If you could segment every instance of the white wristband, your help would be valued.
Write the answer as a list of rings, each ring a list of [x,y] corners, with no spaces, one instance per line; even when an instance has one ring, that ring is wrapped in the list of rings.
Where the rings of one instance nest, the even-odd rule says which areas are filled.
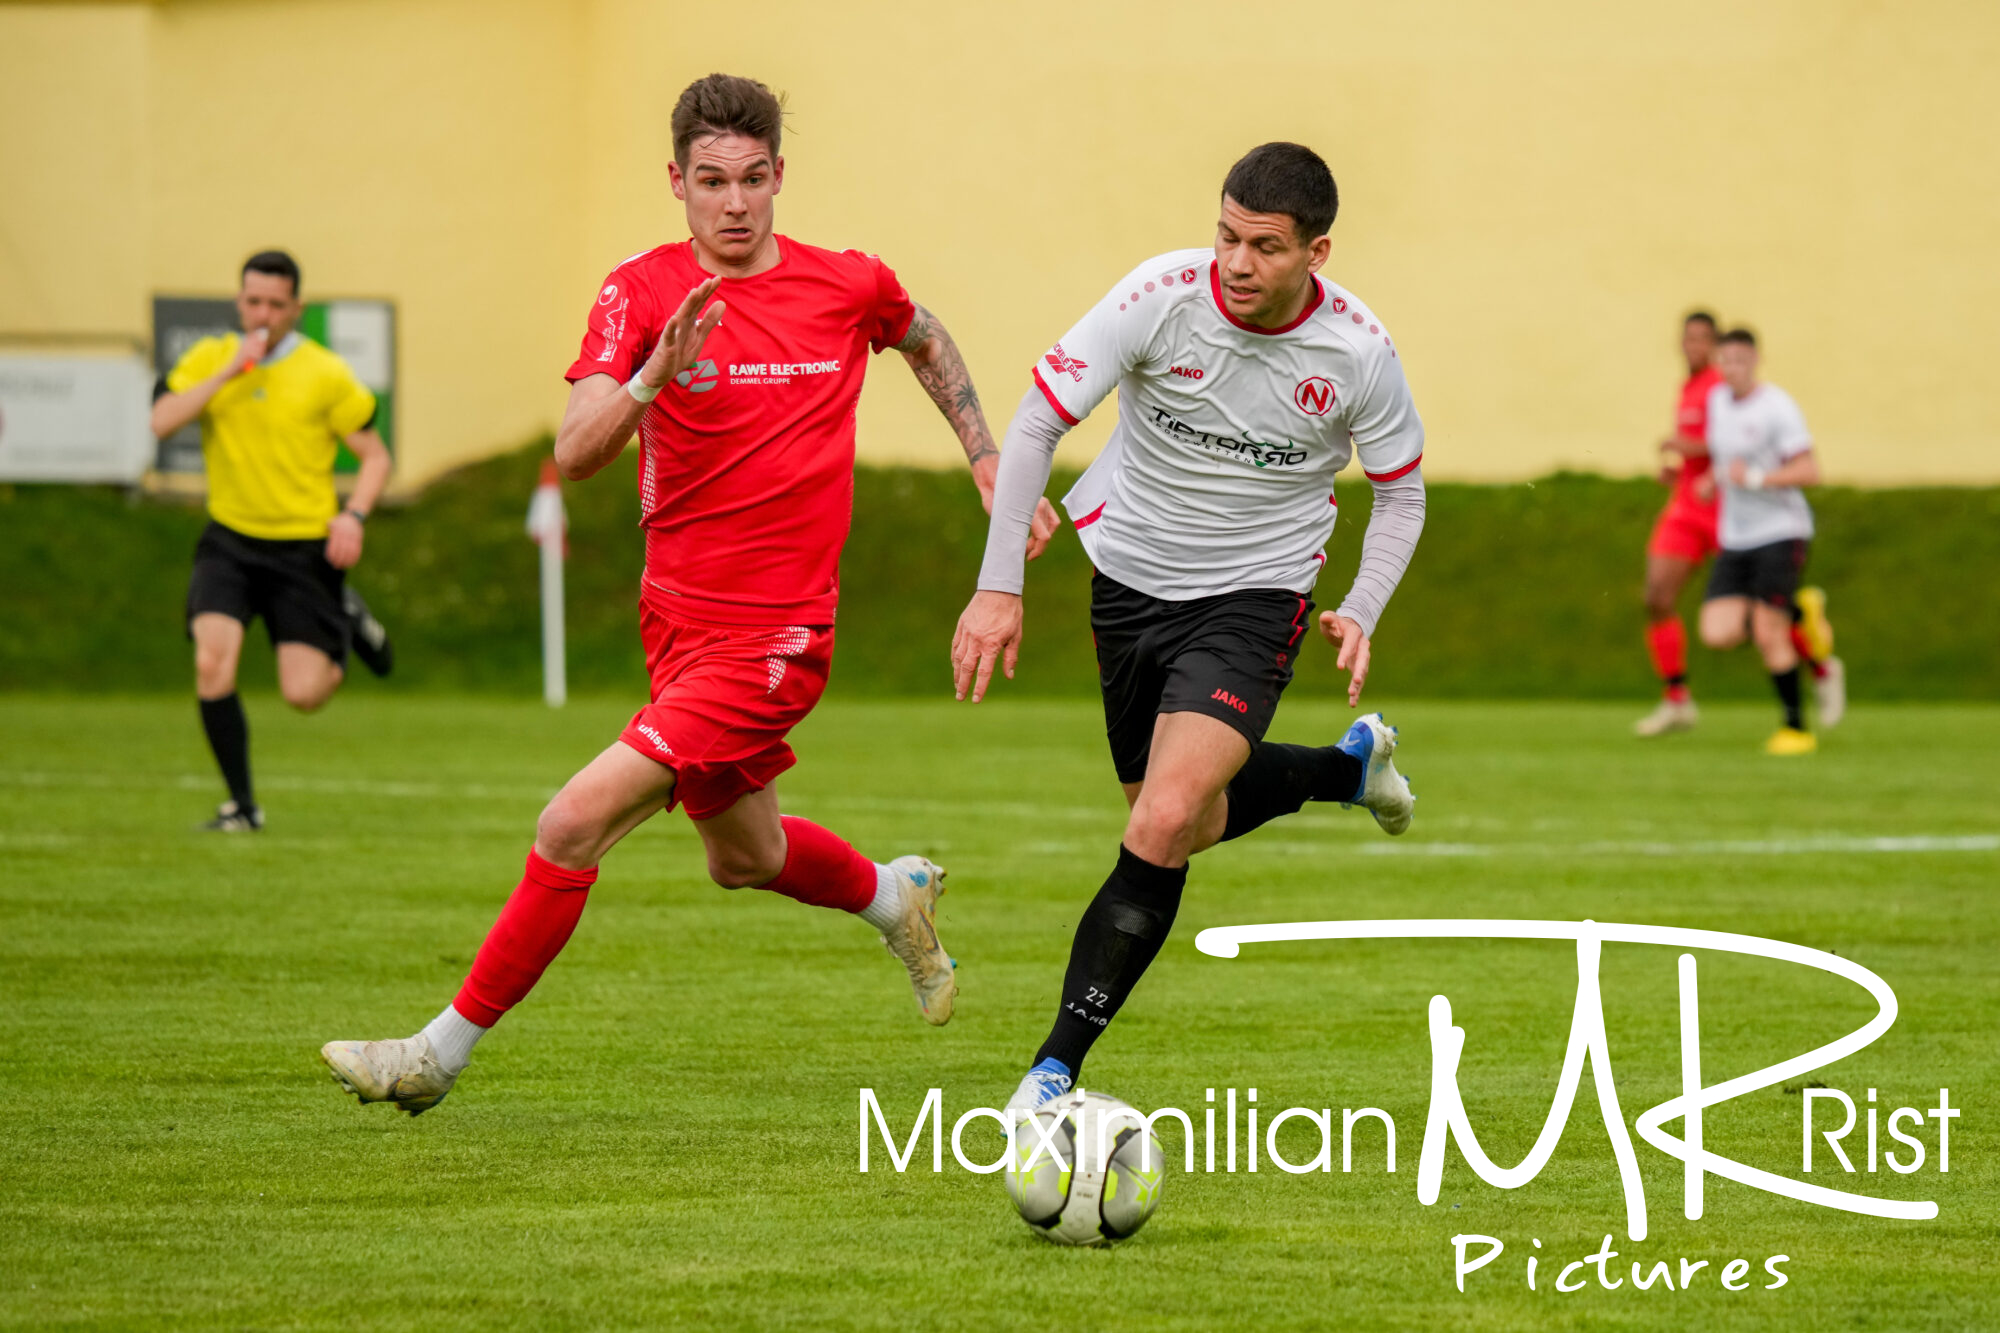
[[[1760,467],[1753,466],[1746,469],[1744,477],[1744,484],[1747,489],[1759,490],[1763,489],[1768,475],[1766,470]]]
[[[625,391],[636,401],[641,404],[649,404],[662,392],[660,388],[645,385],[636,374],[624,386]]]

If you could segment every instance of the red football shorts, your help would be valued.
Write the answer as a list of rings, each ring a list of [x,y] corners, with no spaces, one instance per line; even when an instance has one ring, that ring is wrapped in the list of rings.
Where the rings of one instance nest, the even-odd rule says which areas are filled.
[[[1698,504],[1677,490],[1658,517],[1647,546],[1647,555],[1677,558],[1698,562],[1713,556],[1719,549],[1717,530],[1719,507],[1715,504]]]
[[[669,809],[680,803],[698,821],[720,815],[746,794],[763,789],[796,762],[785,736],[819,701],[830,675],[834,627],[720,628],[676,622],[641,603],[641,634],[647,657],[652,702],[637,713],[618,739],[638,752],[675,770],[677,778]]]

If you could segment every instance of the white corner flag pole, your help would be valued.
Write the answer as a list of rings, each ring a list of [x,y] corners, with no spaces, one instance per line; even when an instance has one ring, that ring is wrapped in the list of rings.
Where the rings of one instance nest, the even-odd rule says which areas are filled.
[[[550,707],[562,707],[567,700],[563,564],[566,545],[566,516],[559,488],[559,476],[553,460],[544,460],[540,481],[527,514],[526,532],[540,546],[540,578],[545,699]]]

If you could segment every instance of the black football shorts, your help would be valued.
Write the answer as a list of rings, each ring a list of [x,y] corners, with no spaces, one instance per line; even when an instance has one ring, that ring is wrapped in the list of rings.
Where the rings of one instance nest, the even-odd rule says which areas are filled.
[[[1290,680],[1314,605],[1309,596],[1282,589],[1250,589],[1185,601],[1158,600],[1098,573],[1093,576],[1091,614],[1109,742],[1119,781],[1132,784],[1145,778],[1156,717],[1167,712],[1198,712],[1227,723],[1254,745],[1268,730],[1280,697]]]
[[[1805,539],[1790,539],[1757,547],[1739,550],[1723,549],[1716,558],[1704,596],[1705,600],[1737,596],[1746,597],[1780,607],[1792,607],[1811,544]]]
[[[277,540],[254,538],[211,521],[198,540],[185,611],[189,625],[198,613],[223,613],[247,625],[261,615],[272,644],[303,642],[324,651],[336,664],[344,666],[349,648],[350,624],[342,608],[344,573],[325,559],[325,539]]]

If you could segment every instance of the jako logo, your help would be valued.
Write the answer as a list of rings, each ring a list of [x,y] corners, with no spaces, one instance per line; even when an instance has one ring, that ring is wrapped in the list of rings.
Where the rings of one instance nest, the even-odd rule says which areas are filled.
[[[1247,703],[1231,693],[1222,689],[1217,689],[1211,696],[1212,700],[1220,701],[1240,713],[1247,713]]]
[[[1201,369],[1181,366],[1172,366],[1169,371],[1174,375],[1189,379],[1198,380],[1203,378],[1205,372]]]
[[[713,359],[703,358],[688,370],[683,371],[675,377],[675,383],[686,389],[691,393],[705,393],[716,387],[719,379],[717,366]]]
[[[1314,376],[1301,381],[1295,388],[1294,399],[1300,410],[1310,415],[1323,416],[1333,407],[1337,397],[1335,389],[1331,382],[1323,377]]]
[[[1083,377],[1082,372],[1088,368],[1088,364],[1067,354],[1059,343],[1045,357],[1046,362],[1058,373],[1070,375],[1075,381],[1080,383]]]

